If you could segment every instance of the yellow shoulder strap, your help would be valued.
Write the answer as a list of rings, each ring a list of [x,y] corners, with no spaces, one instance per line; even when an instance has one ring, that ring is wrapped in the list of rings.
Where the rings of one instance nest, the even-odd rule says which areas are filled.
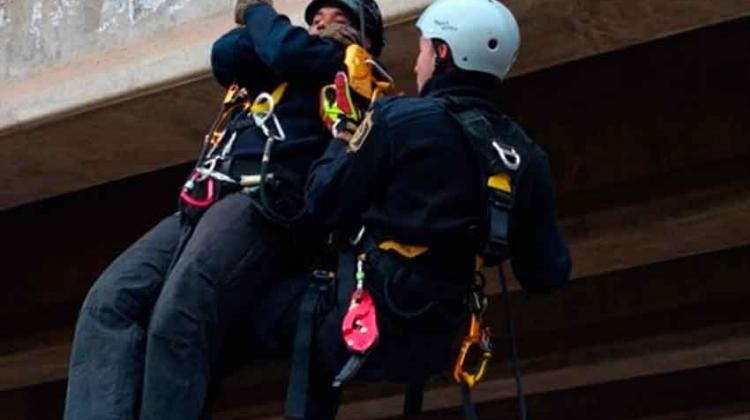
[[[274,104],[278,104],[281,100],[283,96],[288,85],[289,84],[285,82],[280,84],[275,88],[271,94]],[[266,112],[270,109],[270,105],[267,101],[251,104],[250,111],[251,113],[260,112]]]
[[[406,258],[410,259],[418,256],[428,251],[429,249],[428,247],[413,245],[407,245],[399,243],[391,240],[387,240],[379,244],[379,248],[386,251],[390,250],[395,252]]]

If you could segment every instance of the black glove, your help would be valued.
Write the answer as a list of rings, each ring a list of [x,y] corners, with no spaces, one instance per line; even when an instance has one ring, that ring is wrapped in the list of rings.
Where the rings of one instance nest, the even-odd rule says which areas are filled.
[[[350,25],[339,23],[331,23],[322,30],[319,35],[323,37],[331,38],[346,47],[352,44],[358,44],[360,40],[360,33]]]

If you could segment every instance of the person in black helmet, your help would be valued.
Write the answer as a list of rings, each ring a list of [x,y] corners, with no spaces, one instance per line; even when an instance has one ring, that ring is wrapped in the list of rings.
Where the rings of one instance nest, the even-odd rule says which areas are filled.
[[[277,279],[308,271],[309,255],[322,244],[304,219],[300,218],[304,181],[310,164],[323,153],[330,137],[318,114],[319,91],[343,66],[345,45],[359,41],[359,9],[364,8],[366,45],[374,56],[383,48],[382,18],[374,0],[345,0],[313,1],[306,10],[307,30],[292,25],[287,17],[277,14],[270,0],[237,0],[234,15],[237,26],[215,42],[210,55],[214,77],[222,86],[244,88],[249,98],[271,97],[274,105],[263,108],[228,108],[226,126],[207,141],[196,167],[181,190],[180,211],[160,223],[118,257],[95,282],[83,304],[76,327],[70,362],[65,412],[66,420],[136,419],[175,420],[197,419],[206,413],[209,384],[216,381],[227,329],[247,316]],[[269,136],[264,133],[264,125],[283,140],[273,144],[270,163],[261,164]],[[272,108],[274,114],[265,123],[256,117]],[[261,186],[243,181],[262,174]]]

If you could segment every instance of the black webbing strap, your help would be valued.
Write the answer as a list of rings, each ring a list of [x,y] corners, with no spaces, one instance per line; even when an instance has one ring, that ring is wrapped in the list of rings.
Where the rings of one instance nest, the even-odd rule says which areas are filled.
[[[285,417],[293,419],[304,419],[307,410],[310,381],[311,355],[313,351],[313,343],[315,332],[315,321],[318,304],[321,298],[327,290],[328,286],[322,282],[311,281],[303,297],[301,305],[295,334],[289,383],[287,390],[285,409]]]
[[[459,124],[470,141],[472,147],[481,158],[482,171],[487,172],[495,173],[505,168],[492,146],[492,140],[496,135],[492,125],[482,111],[500,113],[492,105],[479,99],[470,100],[448,96],[441,99],[448,109],[450,114]]]
[[[461,383],[460,388],[461,398],[462,404],[465,414],[467,420],[478,420],[478,415],[476,409],[476,407],[471,398],[471,390],[465,383]]]
[[[336,275],[337,299],[337,308],[342,315],[346,313],[350,303],[352,295],[356,286],[355,278],[356,262],[356,251],[352,249],[339,253]]]
[[[334,379],[332,386],[338,388],[354,377],[365,363],[370,352],[367,352],[363,354],[359,354],[355,353],[351,355],[340,371]]]
[[[403,412],[404,416],[415,416],[421,413],[423,408],[424,386],[424,382],[419,382],[417,383],[411,383],[407,384],[405,390]]]

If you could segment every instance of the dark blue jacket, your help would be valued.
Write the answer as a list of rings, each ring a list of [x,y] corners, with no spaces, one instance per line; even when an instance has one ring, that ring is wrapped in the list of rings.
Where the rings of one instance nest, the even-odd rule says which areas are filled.
[[[343,68],[344,47],[332,40],[310,35],[303,28],[292,25],[287,17],[278,14],[272,7],[262,3],[247,8],[245,15],[246,26],[233,29],[214,43],[211,58],[213,73],[217,81],[226,87],[235,82],[248,89],[253,96],[264,91],[270,93],[282,82],[289,82],[288,87],[276,111],[287,137],[285,142],[276,144],[273,154],[273,161],[292,168],[304,176],[310,163],[322,154],[330,137],[319,116],[319,91],[322,86],[332,82],[336,72]],[[249,118],[242,116],[233,120],[229,127],[230,131],[236,129],[239,133],[231,154],[251,159],[259,159],[262,154],[266,138],[258,127],[253,126]]]
[[[362,223],[380,239],[392,239],[403,243],[455,249],[457,251],[478,249],[477,229],[483,209],[481,198],[477,158],[457,121],[452,118],[441,98],[448,96],[488,99],[486,87],[458,72],[432,79],[423,90],[421,97],[398,97],[381,99],[374,107],[372,128],[357,152],[347,152],[346,143],[333,139],[324,156],[313,165],[306,187],[307,212],[328,229],[351,229]],[[491,112],[486,114],[504,142],[517,150],[526,163],[515,180],[515,204],[511,213],[509,238],[511,259],[514,273],[526,290],[542,292],[555,288],[567,280],[571,266],[569,251],[557,225],[555,199],[547,155],[506,116]]]

